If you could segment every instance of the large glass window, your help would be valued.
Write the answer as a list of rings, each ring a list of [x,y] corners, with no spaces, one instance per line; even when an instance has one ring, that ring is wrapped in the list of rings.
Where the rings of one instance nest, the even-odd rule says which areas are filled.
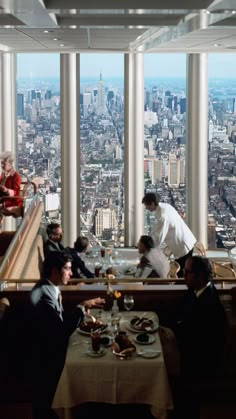
[[[167,202],[174,206],[184,219],[186,212],[186,164],[185,160],[186,154],[186,54],[145,54],[144,63],[144,83],[145,87],[144,98],[144,168],[145,192],[156,192],[160,194],[162,202]],[[148,211],[146,212],[145,227],[146,233],[148,234],[154,221],[154,215]]]
[[[27,178],[35,182],[38,186],[39,194],[44,202],[44,209],[43,222],[48,223],[53,219],[60,222],[61,163],[60,130],[60,59],[59,54],[17,54],[17,111],[18,169],[23,178]]]
[[[81,231],[90,237],[90,242],[99,242],[106,246],[112,245],[119,246],[124,246],[124,116],[124,54],[81,54],[80,59],[81,68],[80,73],[81,80],[80,115],[81,181]]]
[[[235,74],[236,54],[209,54],[208,60],[209,64],[209,100],[208,121],[209,135],[208,139],[209,143],[208,152],[208,190],[209,194],[208,211],[208,247],[224,247],[229,249],[235,246],[236,228],[236,160],[235,155],[236,133],[236,79]]]

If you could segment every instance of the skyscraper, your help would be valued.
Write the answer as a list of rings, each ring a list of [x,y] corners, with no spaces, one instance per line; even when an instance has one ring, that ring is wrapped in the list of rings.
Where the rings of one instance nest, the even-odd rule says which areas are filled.
[[[103,80],[102,79],[102,73],[100,73],[100,79],[98,83],[98,93],[97,108],[97,112],[99,115],[102,114],[106,113],[105,93],[105,84]]]
[[[17,116],[21,118],[25,117],[24,116],[24,94],[18,93],[17,96]]]

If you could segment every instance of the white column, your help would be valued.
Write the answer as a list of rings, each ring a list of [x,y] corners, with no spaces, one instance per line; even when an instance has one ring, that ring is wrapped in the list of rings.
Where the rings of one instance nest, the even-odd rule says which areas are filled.
[[[65,246],[72,246],[77,236],[77,195],[79,192],[77,182],[77,92],[76,83],[77,79],[76,74],[76,53],[70,54],[61,54],[60,58],[61,84],[61,165],[62,187],[61,203],[62,215],[62,225],[64,232],[64,239],[63,241]]]
[[[1,119],[2,123],[1,128],[1,151],[5,151],[8,150],[14,153],[16,152],[16,75],[15,54],[11,53],[3,53],[1,57],[1,107]]]
[[[201,241],[207,248],[208,241],[207,237],[208,229],[208,58],[206,53],[199,54],[189,54],[187,57],[187,139],[186,168],[187,208],[187,222],[197,239]]]
[[[77,106],[77,113],[76,111],[77,117],[76,116],[77,126],[77,137],[76,141],[77,149],[77,153],[76,158],[77,162],[76,166],[77,172],[76,170],[77,196],[77,232],[76,236],[77,238],[80,234],[80,214],[81,210],[80,205],[80,54],[76,54],[76,84]]]
[[[144,225],[144,214],[142,200],[144,193],[144,73],[143,54],[139,53],[135,54],[126,54],[125,57],[125,246],[135,246],[139,238],[143,233]]]
[[[1,115],[0,118],[1,122],[0,147],[0,152],[9,150],[13,152],[16,157],[16,87],[16,65],[15,54],[11,53],[1,53],[1,69],[0,73],[1,81],[0,93],[1,91],[0,100],[1,101],[0,108]],[[15,220],[11,217],[5,217],[4,221],[3,230],[7,230],[11,231],[15,230]],[[15,165],[18,163],[16,158]]]

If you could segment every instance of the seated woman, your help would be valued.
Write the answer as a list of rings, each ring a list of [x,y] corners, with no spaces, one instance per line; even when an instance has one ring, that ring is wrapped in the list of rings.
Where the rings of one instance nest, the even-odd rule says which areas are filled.
[[[138,248],[139,252],[142,256],[141,255],[140,261],[137,267],[137,271],[135,275],[136,278],[167,278],[168,273],[170,268],[168,260],[164,254],[161,249],[154,247],[154,242],[151,236],[144,235],[140,237],[138,244]]]
[[[0,154],[1,166],[3,170],[0,178],[0,223],[1,225],[3,220],[4,215],[11,215],[17,217],[21,215],[21,209],[23,202],[21,198],[19,198],[20,194],[21,177],[18,172],[14,169],[13,164],[14,159],[13,155],[9,150]],[[16,196],[16,199],[7,199],[7,197],[13,197]],[[1,198],[4,197],[4,200]]]

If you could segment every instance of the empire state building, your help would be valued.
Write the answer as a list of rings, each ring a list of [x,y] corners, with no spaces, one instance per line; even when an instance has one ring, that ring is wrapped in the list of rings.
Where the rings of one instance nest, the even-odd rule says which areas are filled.
[[[98,82],[98,96],[97,109],[97,113],[98,115],[105,114],[106,112],[105,88],[105,84],[103,80],[102,79],[102,73],[100,73],[100,79]]]

